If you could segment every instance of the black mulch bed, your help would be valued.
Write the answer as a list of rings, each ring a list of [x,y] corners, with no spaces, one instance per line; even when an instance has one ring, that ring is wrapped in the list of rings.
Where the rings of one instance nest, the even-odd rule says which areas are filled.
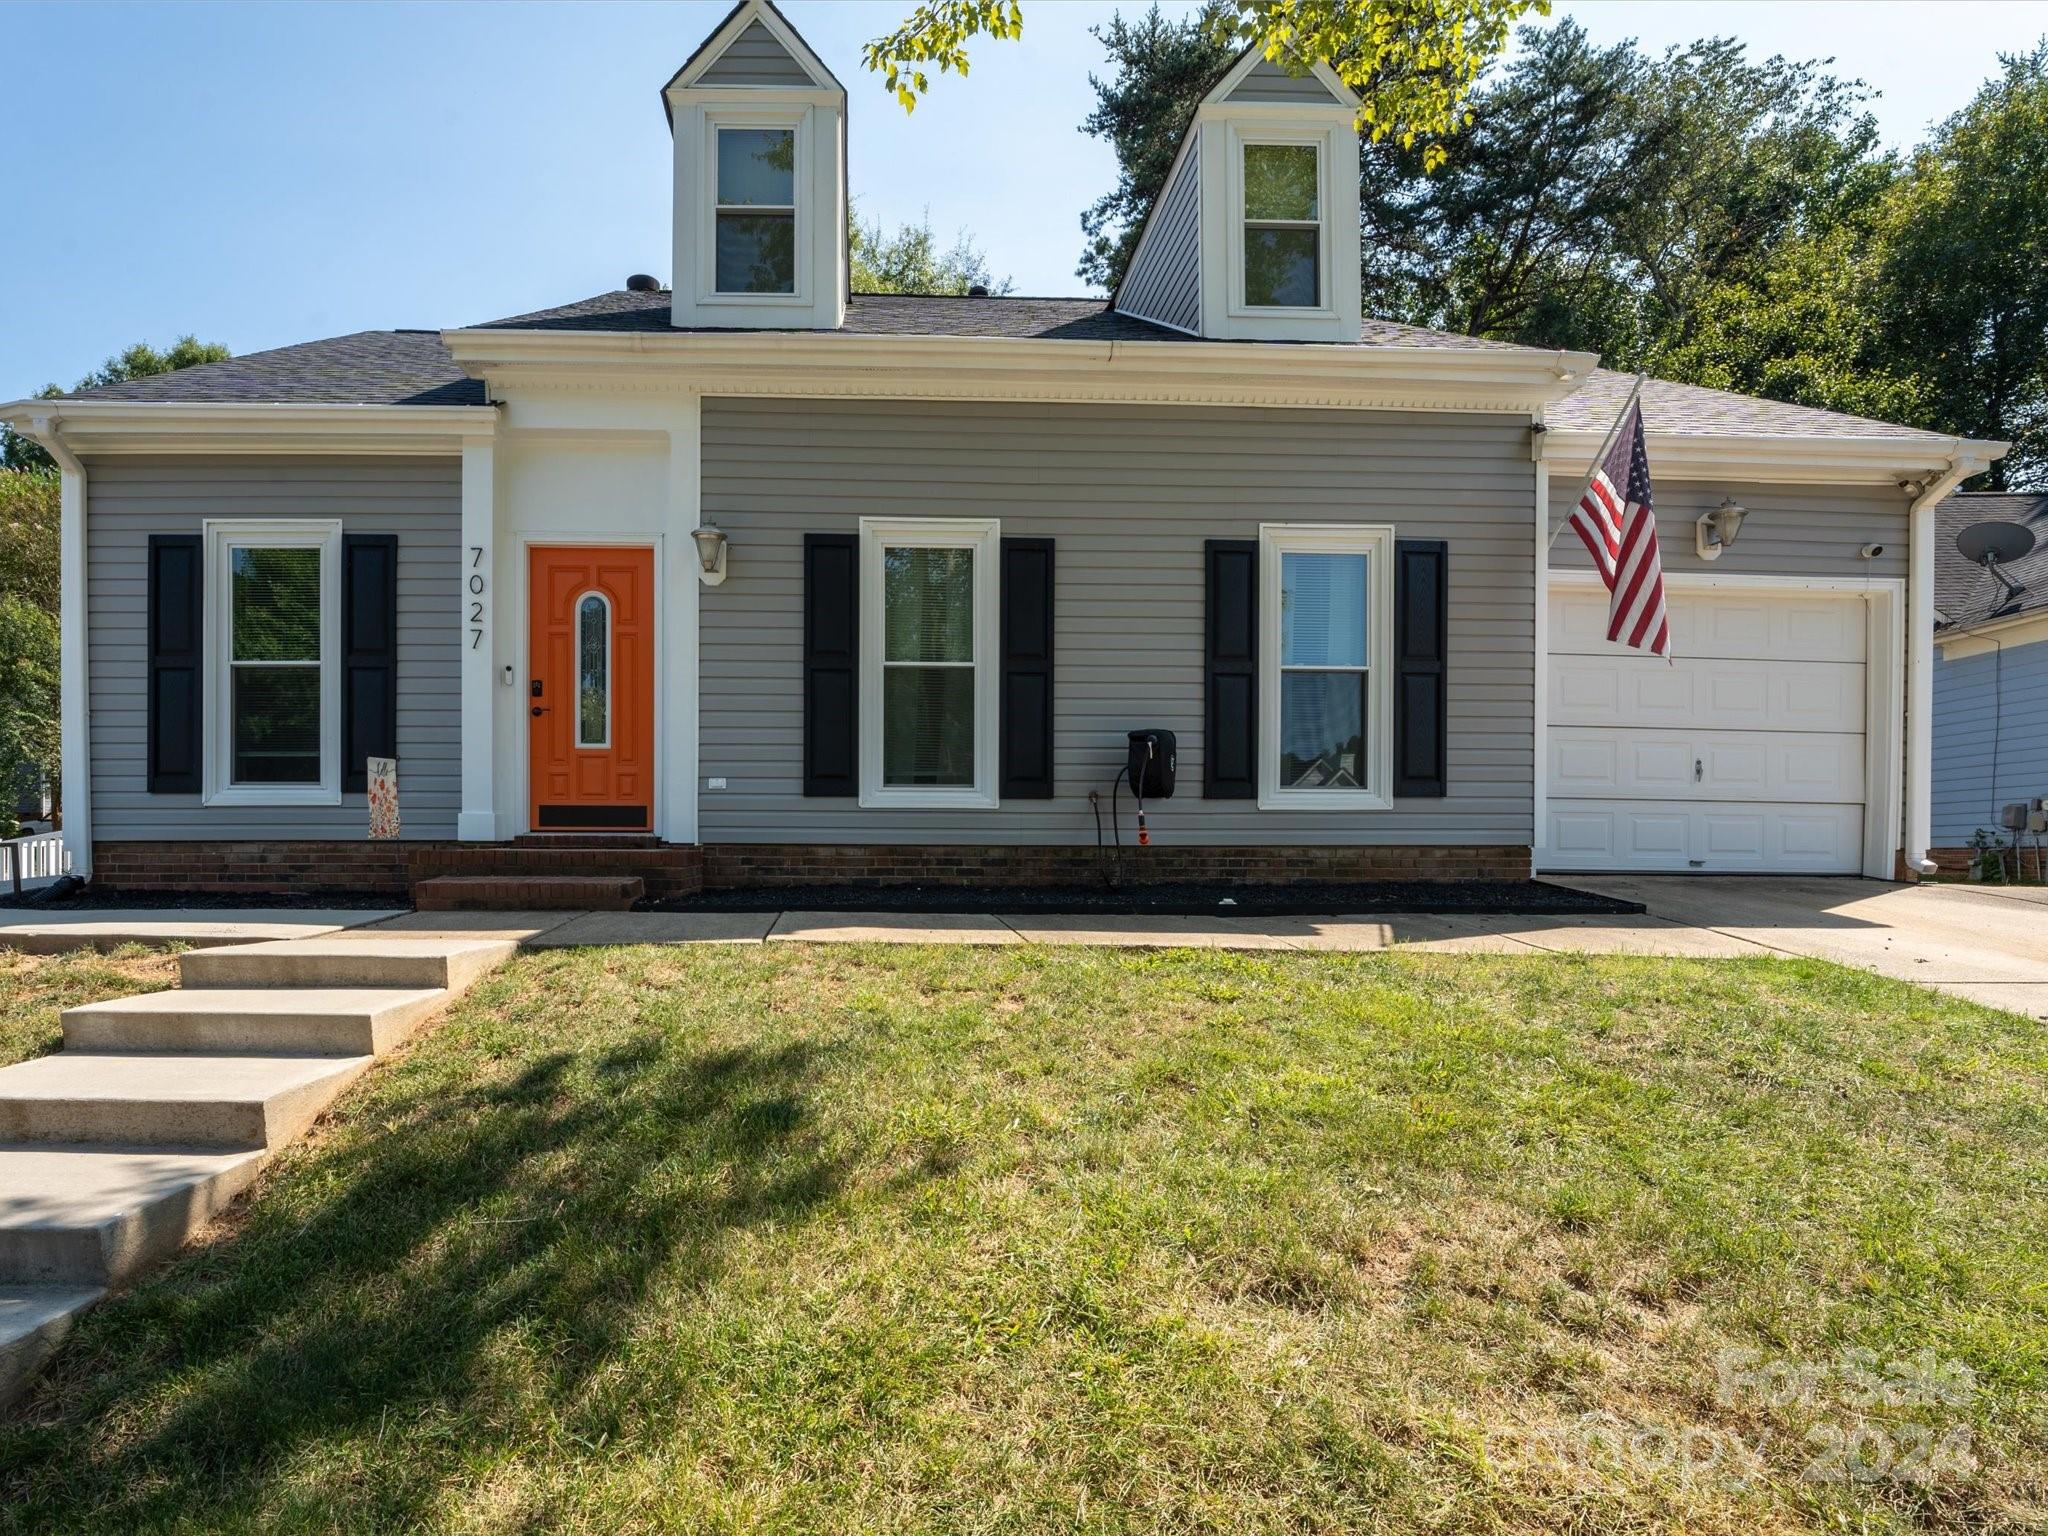
[[[1393,882],[1256,884],[1162,883],[1109,888],[1103,885],[1003,886],[839,884],[711,890],[695,896],[665,898],[646,904],[657,911],[866,911],[1008,915],[1109,914],[1240,917],[1385,913],[1480,914],[1548,916],[1640,914],[1644,906],[1537,880],[1517,881]]]
[[[112,909],[144,910],[303,909],[334,910],[407,910],[412,904],[406,895],[368,895],[358,892],[221,893],[149,890],[125,891],[88,886],[77,893],[37,900],[38,893],[28,892],[18,899],[0,888],[0,909],[63,912]]]

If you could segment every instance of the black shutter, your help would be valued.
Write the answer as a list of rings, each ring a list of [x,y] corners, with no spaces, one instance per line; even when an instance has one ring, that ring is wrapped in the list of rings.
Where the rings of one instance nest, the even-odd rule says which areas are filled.
[[[1054,603],[1054,542],[1049,539],[1003,538],[1001,542],[1001,752],[1000,793],[1004,798],[1049,799],[1054,797],[1053,731]]]
[[[201,534],[151,535],[148,540],[147,785],[148,793],[198,793],[202,790],[204,681],[202,631],[204,607],[203,542]]]
[[[345,535],[342,547],[343,678],[342,683],[342,788],[350,793],[367,790],[367,758],[397,756],[397,580],[398,538],[394,535]]]
[[[1401,797],[1444,797],[1447,792],[1446,751],[1447,680],[1447,545],[1444,541],[1400,540],[1396,544],[1395,675],[1395,752],[1394,795]]]
[[[1206,604],[1204,798],[1256,799],[1258,751],[1257,620],[1258,546],[1256,541],[1206,540]]]
[[[856,535],[810,534],[804,539],[804,685],[803,795],[850,798],[858,795],[858,540]]]

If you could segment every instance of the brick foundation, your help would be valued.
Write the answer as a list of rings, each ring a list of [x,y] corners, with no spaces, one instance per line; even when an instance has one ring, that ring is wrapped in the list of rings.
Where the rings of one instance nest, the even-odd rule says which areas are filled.
[[[411,850],[434,845],[391,842],[284,842],[125,841],[94,843],[92,880],[95,885],[117,890],[259,895],[283,893],[333,892],[406,898],[410,885],[408,860]]]
[[[651,896],[686,894],[698,888],[819,884],[1041,885],[1090,883],[1101,877],[1100,857],[1092,847],[1000,846],[772,845],[713,844],[704,847],[582,848],[440,842],[273,842],[125,841],[94,844],[94,883],[113,890],[249,895],[328,892],[408,898],[414,880],[446,875],[634,874],[644,878]],[[1122,878],[1130,883],[1195,881],[1265,883],[1528,878],[1531,850],[1519,845],[1371,847],[1127,847],[1122,854]]]
[[[987,846],[767,845],[712,844],[704,848],[704,884],[711,888],[813,884],[899,884],[1020,885],[1087,884],[1101,878],[1101,857],[1093,847]],[[1124,849],[1121,868],[1126,883],[1199,881],[1260,883],[1494,879],[1515,881],[1530,876],[1531,850],[1519,845],[1336,847],[1160,847]]]

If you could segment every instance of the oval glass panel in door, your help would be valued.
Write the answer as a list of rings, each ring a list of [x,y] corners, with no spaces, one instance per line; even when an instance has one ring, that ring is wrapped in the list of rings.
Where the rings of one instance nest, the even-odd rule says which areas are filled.
[[[603,594],[592,592],[579,599],[576,612],[578,698],[577,719],[577,746],[601,749],[610,745],[610,604]]]

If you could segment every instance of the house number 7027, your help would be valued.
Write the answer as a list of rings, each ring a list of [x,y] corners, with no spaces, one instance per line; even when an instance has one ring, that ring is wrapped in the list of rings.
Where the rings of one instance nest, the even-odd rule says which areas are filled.
[[[486,618],[485,594],[487,589],[487,580],[482,568],[486,552],[483,546],[470,546],[471,568],[466,581],[469,608],[468,621],[471,630],[471,649],[480,649],[485,632]]]

